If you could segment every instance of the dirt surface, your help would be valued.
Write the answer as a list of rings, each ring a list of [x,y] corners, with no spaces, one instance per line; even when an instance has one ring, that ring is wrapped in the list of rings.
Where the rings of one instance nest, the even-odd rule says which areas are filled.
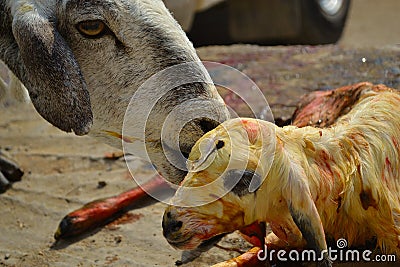
[[[175,261],[180,259],[180,252],[170,247],[162,236],[161,219],[165,205],[158,203],[136,208],[118,222],[96,230],[79,239],[54,245],[53,235],[61,219],[69,212],[92,200],[117,194],[135,186],[122,159],[116,160],[105,159],[104,155],[115,150],[88,137],[77,137],[59,131],[39,117],[29,103],[0,109],[0,149],[18,162],[25,171],[23,180],[14,184],[13,188],[0,196],[0,205],[4,215],[0,217],[0,266],[174,266]],[[199,54],[205,60],[211,60],[228,64],[242,71],[255,81],[268,100],[276,117],[289,118],[300,96],[312,90],[332,88],[361,81],[369,81],[373,83],[384,83],[391,87],[400,89],[400,47],[371,48],[354,50],[336,46],[312,47],[279,47],[233,46],[231,47],[211,47],[199,49]],[[207,266],[237,256],[238,252],[215,247],[187,266]],[[247,244],[235,234],[227,237],[221,246],[244,250]],[[228,104],[238,108],[242,116],[247,114],[240,104],[225,91],[224,95]],[[106,186],[98,188],[99,182],[105,182]],[[145,165],[137,164],[145,172]],[[221,77],[229,82],[229,77]]]

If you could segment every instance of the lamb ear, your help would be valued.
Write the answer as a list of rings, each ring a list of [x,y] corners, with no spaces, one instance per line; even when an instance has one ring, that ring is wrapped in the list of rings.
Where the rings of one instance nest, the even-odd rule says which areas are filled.
[[[307,242],[308,247],[315,250],[318,253],[324,253],[324,261],[321,266],[330,266],[330,263],[327,252],[327,246],[325,238],[325,235],[321,220],[314,202],[312,198],[311,193],[306,181],[306,177],[303,169],[295,163],[291,162],[288,180],[289,180],[288,185],[283,192],[284,196],[287,201],[290,212],[293,220],[301,232],[303,237]],[[322,254],[316,254],[319,256]]]
[[[21,57],[26,74],[26,80],[23,81],[29,92],[32,102],[39,113],[48,121],[60,129],[67,132],[73,131],[78,135],[84,135],[88,133],[92,125],[93,119],[91,108],[89,93],[77,62],[71,50],[56,28],[54,22],[43,16],[35,9],[35,8],[20,8],[14,16],[12,28],[14,36],[19,47]]]
[[[213,153],[217,150],[215,146],[215,142],[213,138],[206,138],[201,141],[199,145],[199,149],[202,154],[201,154],[199,159],[194,161],[188,161],[187,163],[188,171],[193,172],[197,172],[206,169],[208,166],[208,164],[205,164],[206,162],[211,163],[214,158],[210,157]]]

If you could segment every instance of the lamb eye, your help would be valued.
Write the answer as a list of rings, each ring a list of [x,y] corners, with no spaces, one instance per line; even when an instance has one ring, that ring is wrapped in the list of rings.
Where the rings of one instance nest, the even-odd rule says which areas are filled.
[[[92,20],[90,21],[84,21],[77,24],[77,28],[80,33],[85,36],[91,38],[98,38],[102,36],[103,36],[107,29],[107,27],[104,22],[103,22],[99,20]]]
[[[224,141],[220,140],[219,140],[216,145],[216,149],[218,150],[224,147],[225,143]]]

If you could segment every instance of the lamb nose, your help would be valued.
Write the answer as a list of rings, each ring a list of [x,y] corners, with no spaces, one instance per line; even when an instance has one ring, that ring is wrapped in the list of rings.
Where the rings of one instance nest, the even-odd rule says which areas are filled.
[[[163,229],[163,233],[165,237],[167,237],[177,232],[182,228],[184,222],[176,220],[174,217],[175,217],[171,212],[167,212],[164,216],[162,225]]]

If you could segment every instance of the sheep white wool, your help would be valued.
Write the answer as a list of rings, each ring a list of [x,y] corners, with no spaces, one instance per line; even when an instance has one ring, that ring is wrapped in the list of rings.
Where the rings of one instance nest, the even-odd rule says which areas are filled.
[[[268,222],[273,232],[266,237],[267,244],[273,248],[302,248],[306,245],[318,251],[327,249],[326,239],[346,239],[350,247],[360,247],[371,241],[376,240],[376,249],[380,249],[382,253],[393,253],[400,255],[400,97],[396,91],[375,92],[365,91],[349,113],[339,118],[335,124],[328,128],[302,127],[289,126],[281,128],[271,123],[253,119],[238,118],[227,121],[201,138],[192,149],[189,160],[195,162],[204,155],[214,158],[209,164],[188,174],[177,192],[173,201],[180,206],[169,206],[165,213],[163,223],[165,237],[175,247],[182,249],[194,249],[205,241],[219,235],[241,229],[258,222]],[[236,186],[220,198],[210,203],[210,195],[225,189],[229,163],[234,160],[245,162],[245,170],[263,177],[261,185],[256,191],[252,192],[242,186],[249,184],[244,174],[240,179]],[[263,161],[265,157],[273,158],[271,167],[266,174],[256,172],[259,160]],[[217,150],[214,146],[212,151],[202,144],[205,140],[220,144]],[[194,191],[190,187],[197,187],[209,184],[208,190]],[[204,200],[205,205],[193,206],[192,199]],[[248,157],[235,154],[247,146]]]

